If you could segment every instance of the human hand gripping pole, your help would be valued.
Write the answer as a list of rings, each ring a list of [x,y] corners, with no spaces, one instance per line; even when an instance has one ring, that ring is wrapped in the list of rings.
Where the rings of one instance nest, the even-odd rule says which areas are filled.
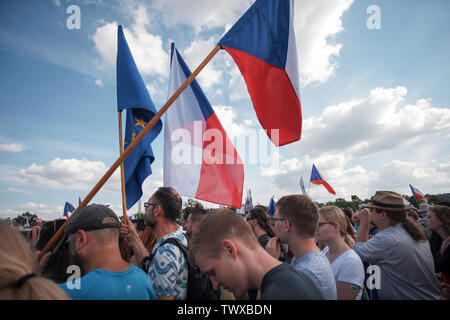
[[[87,205],[111,176],[120,165],[129,155],[140,142],[143,138],[157,122],[166,111],[186,88],[188,87],[198,74],[209,62],[220,49],[220,45],[217,45],[186,80],[168,100],[164,105],[145,126],[139,135],[135,139],[119,157],[89,193],[83,201],[79,205],[72,214],[70,218],[66,221],[50,240],[40,253],[38,257],[39,260],[59,241],[66,227],[69,220],[77,213],[79,209]]]

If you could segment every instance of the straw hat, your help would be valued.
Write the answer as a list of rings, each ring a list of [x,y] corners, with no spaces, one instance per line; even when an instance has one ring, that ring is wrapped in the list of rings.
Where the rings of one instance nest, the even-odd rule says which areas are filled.
[[[397,212],[403,212],[413,207],[405,204],[404,205],[403,198],[401,195],[391,191],[377,191],[373,197],[371,202],[363,206],[365,208],[374,208],[382,210]]]

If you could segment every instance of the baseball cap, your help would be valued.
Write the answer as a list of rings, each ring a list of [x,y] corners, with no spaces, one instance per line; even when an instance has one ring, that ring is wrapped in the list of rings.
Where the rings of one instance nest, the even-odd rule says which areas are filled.
[[[65,229],[64,233],[64,237],[74,233],[78,230],[81,229],[85,231],[89,231],[110,228],[120,228],[121,225],[117,216],[112,209],[104,205],[98,204],[92,204],[78,210],[69,220]]]

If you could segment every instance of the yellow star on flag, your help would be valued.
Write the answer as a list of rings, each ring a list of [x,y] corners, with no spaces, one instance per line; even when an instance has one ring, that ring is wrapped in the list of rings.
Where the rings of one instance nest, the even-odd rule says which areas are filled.
[[[141,119],[135,118],[136,124],[135,122],[135,126],[139,126],[139,125],[143,128],[144,128],[147,122],[144,121],[144,119]]]

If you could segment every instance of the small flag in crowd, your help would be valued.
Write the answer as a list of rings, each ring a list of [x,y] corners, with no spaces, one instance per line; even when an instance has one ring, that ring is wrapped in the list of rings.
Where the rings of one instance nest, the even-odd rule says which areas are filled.
[[[257,0],[219,41],[219,45],[232,56],[244,78],[259,121],[275,145],[281,146],[299,140],[301,136],[302,120],[300,99],[298,62],[293,22],[293,0]],[[272,129],[279,129],[279,137],[272,134]]]
[[[181,195],[237,208],[241,208],[244,177],[244,168],[238,153],[229,139],[217,116],[196,80],[194,80],[166,112],[165,121],[164,164],[164,185],[173,187]],[[169,86],[169,96],[173,94],[191,74],[190,70],[172,43]],[[184,138],[177,137],[178,141],[172,141],[173,134],[182,131],[188,135]],[[190,154],[186,158],[178,159],[181,153]]]
[[[151,99],[147,89],[140,75],[128,46],[121,26],[119,26],[118,31],[117,74],[117,93],[118,111],[125,109],[127,113],[124,148],[125,150],[132,142],[156,113],[156,109]],[[127,209],[129,209],[142,197],[142,184],[147,177],[152,173],[151,166],[155,158],[151,146],[152,141],[155,139],[162,129],[162,122],[159,120],[124,161],[124,169]]]
[[[273,196],[270,200],[270,201],[268,209],[268,214],[273,217],[275,213],[275,202],[273,198]]]
[[[75,209],[73,205],[67,202],[66,202],[64,207],[64,211],[63,216],[64,216],[68,219],[70,218],[69,213],[74,213],[72,212],[76,210]]]
[[[23,222],[22,228],[28,228],[30,226],[29,223],[28,219],[26,216]]]
[[[307,195],[307,194],[304,183],[302,176],[300,180],[300,185],[303,195]]]
[[[424,195],[418,188],[414,187],[410,184],[408,185],[410,186],[413,196],[418,200],[416,201],[420,201],[424,196]]]
[[[335,192],[331,186],[323,179],[321,175],[313,163],[310,181],[312,183],[318,185],[322,184],[327,190],[329,192],[335,195]]]

